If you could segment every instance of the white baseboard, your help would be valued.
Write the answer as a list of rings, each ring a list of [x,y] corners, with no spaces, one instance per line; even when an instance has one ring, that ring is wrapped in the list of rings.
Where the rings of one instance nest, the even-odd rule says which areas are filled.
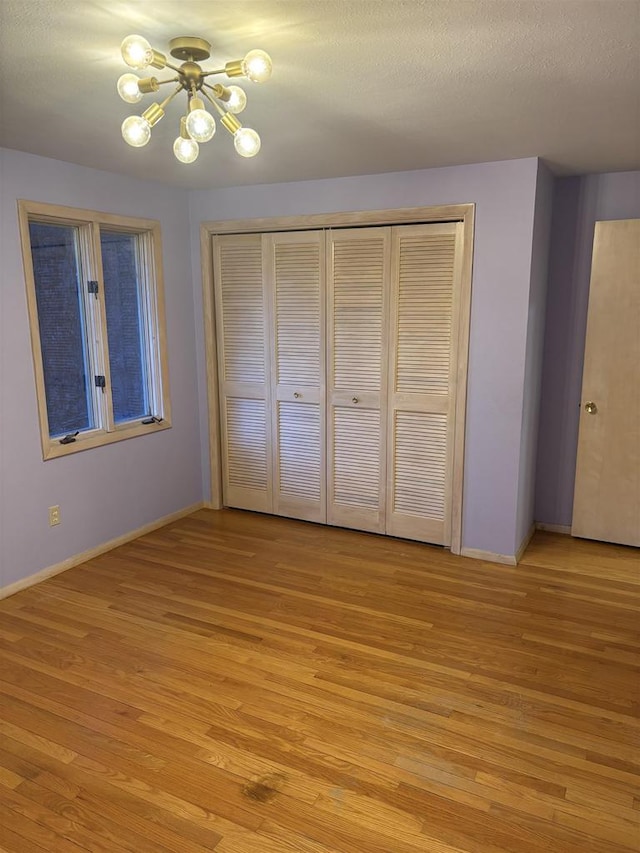
[[[509,555],[469,548],[461,548],[461,555],[472,558],[511,566],[516,566],[520,561],[534,534],[537,526],[534,523],[515,554]]]
[[[462,556],[480,560],[498,563],[505,565],[513,566],[517,565],[516,555],[508,555],[476,549],[463,547],[460,552]]]
[[[571,535],[571,525],[567,525],[549,524],[540,522],[536,522],[536,529],[543,531],[557,533],[567,535]]]
[[[190,506],[159,519],[130,532],[101,544],[93,548],[78,554],[9,585],[0,588],[0,600],[41,582],[102,554],[193,513],[204,506],[204,502],[199,502]]]
[[[522,542],[516,553],[516,564],[518,564],[522,558],[536,530],[536,526],[534,522],[530,529],[525,537]]]

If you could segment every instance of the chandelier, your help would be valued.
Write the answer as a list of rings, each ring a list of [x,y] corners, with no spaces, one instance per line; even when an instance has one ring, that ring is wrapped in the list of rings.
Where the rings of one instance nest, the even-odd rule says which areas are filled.
[[[128,103],[138,103],[144,95],[157,92],[162,85],[176,83],[175,89],[160,103],[153,103],[140,115],[129,116],[122,124],[122,137],[132,147],[141,147],[149,143],[152,128],[163,118],[167,106],[180,92],[185,91],[187,96],[187,112],[180,120],[180,132],[173,145],[174,156],[182,163],[193,163],[199,155],[199,144],[209,141],[215,133],[216,123],[213,115],[205,109],[204,96],[219,116],[221,125],[233,136],[235,149],[242,157],[253,157],[259,152],[261,141],[257,131],[242,125],[236,116],[246,107],[247,98],[243,89],[235,85],[209,84],[206,79],[213,75],[225,74],[228,78],[244,77],[253,82],[264,82],[271,76],[272,63],[268,54],[261,50],[251,50],[243,59],[227,62],[224,67],[206,71],[198,64],[210,57],[211,45],[200,37],[179,37],[169,41],[170,55],[183,64],[172,64],[165,55],[154,49],[145,38],[137,35],[129,35],[123,41],[121,47],[122,57],[128,66],[139,71],[149,67],[173,70],[178,75],[165,80],[159,80],[153,76],[142,78],[127,72],[118,79],[117,88],[120,97]]]

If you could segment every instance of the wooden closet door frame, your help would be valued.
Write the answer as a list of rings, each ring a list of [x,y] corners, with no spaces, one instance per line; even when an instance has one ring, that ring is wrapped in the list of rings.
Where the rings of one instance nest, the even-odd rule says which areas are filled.
[[[221,451],[215,305],[213,295],[214,276],[213,267],[213,236],[231,233],[243,234],[293,230],[310,230],[364,226],[416,224],[435,222],[461,222],[463,226],[460,297],[458,319],[457,364],[458,379],[456,393],[453,451],[451,519],[451,553],[461,553],[462,537],[464,463],[467,389],[475,203],[463,204],[368,211],[361,211],[235,220],[206,221],[200,224],[200,240],[203,295],[203,314],[208,404],[209,450],[211,485],[211,499],[205,505],[213,509],[222,509]]]

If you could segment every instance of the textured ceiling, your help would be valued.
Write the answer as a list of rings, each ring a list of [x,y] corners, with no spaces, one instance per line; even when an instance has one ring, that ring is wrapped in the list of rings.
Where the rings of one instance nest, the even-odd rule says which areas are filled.
[[[231,0],[216,2],[85,0],[0,0],[0,145],[84,165],[182,186],[204,188],[375,173],[542,155],[560,175],[640,168],[640,1],[634,0]],[[158,49],[168,54],[168,41],[178,35],[199,35],[214,44],[210,68],[243,56],[252,46],[267,49],[274,61],[274,75],[266,85],[246,84],[250,104],[240,119],[260,132],[263,144],[258,157],[246,161],[235,154],[231,138],[221,127],[193,165],[178,164],[171,151],[183,105],[172,103],[144,149],[129,148],[120,137],[121,120],[152,102],[152,95],[133,107],[119,100],[114,83],[126,69],[118,53],[122,37],[133,32],[143,35]]]

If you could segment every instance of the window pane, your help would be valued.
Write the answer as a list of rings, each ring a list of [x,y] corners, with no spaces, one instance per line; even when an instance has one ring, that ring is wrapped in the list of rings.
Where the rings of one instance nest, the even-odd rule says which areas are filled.
[[[77,228],[32,222],[29,226],[34,273],[50,437],[57,437],[78,430],[87,430],[94,427],[94,417],[91,399],[93,381],[89,364],[77,244]]]
[[[146,348],[142,323],[143,315],[136,253],[137,235],[128,233],[101,230],[101,243],[109,352],[114,419],[116,424],[151,415],[148,389]]]

